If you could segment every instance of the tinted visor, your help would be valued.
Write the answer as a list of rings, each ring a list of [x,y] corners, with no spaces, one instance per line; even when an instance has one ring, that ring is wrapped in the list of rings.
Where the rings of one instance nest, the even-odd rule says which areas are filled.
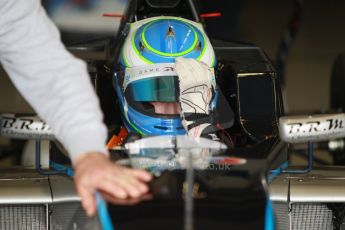
[[[127,98],[133,101],[142,102],[178,102],[178,80],[177,76],[156,76],[154,77],[150,77],[137,80],[130,83],[125,90],[125,94]]]

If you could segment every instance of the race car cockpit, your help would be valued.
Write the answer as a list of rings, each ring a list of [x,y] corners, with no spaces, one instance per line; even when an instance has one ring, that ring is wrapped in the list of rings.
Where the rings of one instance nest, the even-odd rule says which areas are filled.
[[[208,38],[204,20],[200,15],[196,0],[130,0],[121,21],[117,36],[70,46],[70,50],[87,61],[89,70],[105,116],[105,122],[110,130],[108,147],[115,162],[123,166],[144,169],[152,173],[155,177],[150,186],[150,193],[138,200],[120,200],[106,203],[97,195],[101,215],[92,220],[85,216],[73,186],[73,174],[70,164],[58,157],[64,154],[64,150],[57,144],[49,127],[37,118],[6,115],[2,116],[0,133],[8,137],[35,139],[35,169],[38,174],[26,169],[12,174],[11,170],[4,169],[0,180],[5,181],[0,188],[0,211],[8,213],[12,222],[25,229],[114,229],[183,229],[187,230],[226,229],[244,230],[249,229],[266,230],[281,229],[280,213],[274,213],[272,196],[289,189],[284,180],[284,189],[269,190],[269,184],[275,176],[288,168],[288,143],[293,143],[297,136],[305,142],[317,140],[320,136],[335,137],[335,133],[343,135],[344,116],[296,118],[291,120],[282,118],[284,111],[280,80],[273,65],[262,49],[252,44],[224,41]],[[230,144],[203,138],[194,139],[186,136],[187,131],[181,121],[179,80],[175,69],[175,59],[180,56],[204,62],[212,74],[213,95],[209,107],[207,121],[215,127],[222,137],[226,136]],[[329,119],[336,119],[338,123],[327,130]],[[42,155],[47,155],[50,161],[42,163]],[[23,178],[28,192],[23,192]],[[49,140],[48,145],[42,145],[42,140]],[[0,227],[5,222],[0,214]],[[17,224],[13,212],[20,217]],[[288,199],[284,195],[279,201]],[[28,224],[20,219],[28,219]]]

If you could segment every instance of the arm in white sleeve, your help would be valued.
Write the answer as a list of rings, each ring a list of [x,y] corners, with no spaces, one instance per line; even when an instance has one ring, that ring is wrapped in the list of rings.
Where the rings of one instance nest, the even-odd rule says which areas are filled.
[[[0,61],[16,87],[37,112],[39,116],[49,124],[58,140],[63,144],[73,160],[79,154],[89,152],[98,152],[107,153],[105,145],[107,132],[102,120],[103,116],[100,109],[99,102],[89,79],[85,63],[77,59],[67,52],[60,40],[60,35],[54,24],[50,21],[41,5],[39,0],[0,0]]]

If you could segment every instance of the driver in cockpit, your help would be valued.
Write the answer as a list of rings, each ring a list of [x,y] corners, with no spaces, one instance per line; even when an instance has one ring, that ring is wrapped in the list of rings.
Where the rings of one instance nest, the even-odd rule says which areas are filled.
[[[187,134],[192,137],[205,137],[215,140],[220,140],[216,134],[219,129],[213,115],[217,105],[218,93],[214,68],[216,63],[214,50],[201,25],[185,19],[172,17],[157,17],[135,22],[131,26],[121,52],[120,64],[121,68],[114,76],[114,85],[121,110],[124,124],[127,130],[144,136],[155,135],[180,135]]]

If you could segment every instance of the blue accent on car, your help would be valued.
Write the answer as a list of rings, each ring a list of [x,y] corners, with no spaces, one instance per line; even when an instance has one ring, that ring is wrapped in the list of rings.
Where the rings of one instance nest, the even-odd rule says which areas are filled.
[[[96,192],[95,194],[97,209],[98,217],[103,230],[114,230],[114,229],[110,215],[108,211],[106,202],[102,197],[99,192]]]
[[[272,202],[270,199],[267,199],[266,205],[265,216],[265,230],[274,230],[275,228],[274,214]]]
[[[270,170],[269,175],[268,173],[267,179],[269,183],[273,181],[275,177],[281,174],[283,170],[287,169],[289,165],[289,161],[287,161],[283,163],[279,168],[272,170]]]
[[[102,230],[114,230],[114,229],[110,215],[108,211],[107,206],[105,201],[100,194],[96,190],[95,195],[96,203],[98,216],[99,220]],[[53,161],[50,161],[50,167],[54,170],[61,171],[65,172],[68,177],[74,177],[75,174],[73,169],[70,167],[57,163]]]

